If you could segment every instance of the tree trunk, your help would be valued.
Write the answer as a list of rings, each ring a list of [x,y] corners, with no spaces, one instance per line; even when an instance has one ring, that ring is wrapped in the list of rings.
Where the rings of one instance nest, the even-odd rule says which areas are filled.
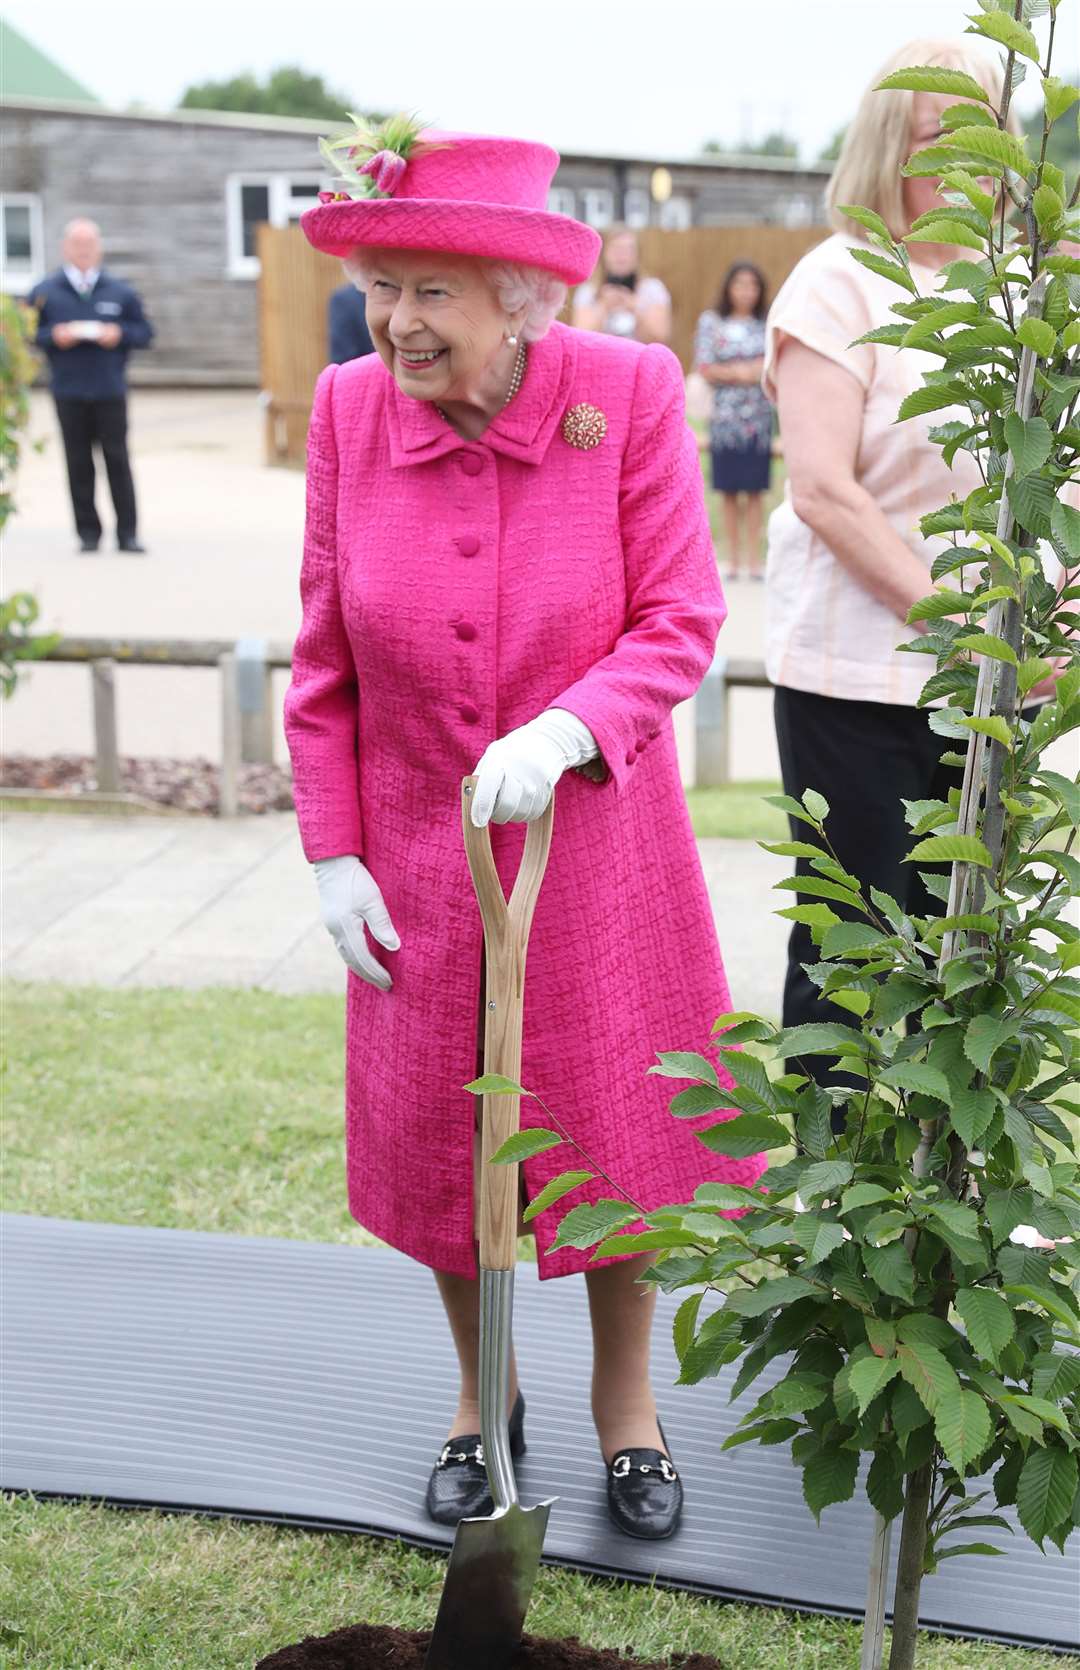
[[[919,1601],[927,1536],[933,1473],[930,1463],[910,1474],[905,1499],[894,1602],[894,1615],[889,1670],[914,1670]]]

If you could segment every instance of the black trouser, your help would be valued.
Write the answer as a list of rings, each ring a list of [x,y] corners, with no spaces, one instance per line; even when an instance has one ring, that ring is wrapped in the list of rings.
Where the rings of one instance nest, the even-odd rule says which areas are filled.
[[[122,397],[96,400],[56,397],[55,404],[64,443],[70,491],[77,531],[81,540],[95,542],[101,539],[102,525],[95,504],[95,467],[93,449],[95,442],[101,447],[116,518],[117,543],[127,543],[136,540],[136,507],[134,486],[127,448],[127,398]]]
[[[941,752],[959,747],[930,731],[926,709],[829,697],[777,687],[773,704],[784,791],[798,800],[808,787],[821,792],[831,807],[825,830],[841,865],[862,882],[865,895],[872,885],[890,894],[906,912],[918,915],[944,910],[928,892],[918,873],[920,866],[902,861],[916,841],[905,823],[901,798],[947,800],[949,789],[962,781],[959,769],[941,764]],[[785,1027],[821,1020],[858,1025],[855,1017],[822,996],[801,965],[821,960],[807,925],[796,923],[790,936],[782,1013]],[[830,1057],[805,1056],[799,1066],[822,1083],[851,1082],[831,1068]],[[793,839],[813,838],[808,826],[791,821]],[[815,875],[808,859],[796,860],[796,874]],[[828,905],[842,916],[854,914],[829,899]]]

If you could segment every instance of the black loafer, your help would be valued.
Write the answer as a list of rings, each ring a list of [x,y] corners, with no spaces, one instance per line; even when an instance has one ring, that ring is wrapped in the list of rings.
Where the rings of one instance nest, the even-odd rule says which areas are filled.
[[[117,548],[118,552],[126,554],[136,554],[140,555],[147,554],[147,548],[137,540],[124,540],[118,541]]]
[[[80,540],[80,545],[79,549],[82,554],[89,554],[98,553],[100,542],[101,541],[89,538],[85,538]]]
[[[645,1540],[661,1540],[671,1536],[680,1524],[684,1501],[682,1483],[668,1455],[653,1448],[631,1448],[617,1452],[608,1469],[607,1491],[609,1515],[615,1526],[626,1535]],[[661,1437],[667,1442],[661,1426]]]
[[[481,1436],[471,1434],[449,1438],[431,1473],[427,1487],[426,1505],[429,1518],[438,1523],[455,1527],[462,1518],[488,1516],[494,1512],[494,1504],[487,1479]],[[510,1419],[509,1428],[511,1455],[518,1460],[525,1452],[524,1424],[525,1402],[519,1391]]]

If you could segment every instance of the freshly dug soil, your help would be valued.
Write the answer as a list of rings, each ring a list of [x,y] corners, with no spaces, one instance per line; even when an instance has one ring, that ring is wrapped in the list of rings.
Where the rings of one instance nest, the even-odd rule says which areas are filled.
[[[254,1670],[422,1670],[430,1632],[398,1630],[390,1627],[361,1624],[286,1647],[260,1660]],[[663,1661],[644,1661],[609,1650],[589,1648],[575,1638],[552,1640],[525,1636],[513,1670],[725,1670],[720,1661],[709,1655],[693,1654]],[[476,1670],[463,1665],[460,1670]]]
[[[220,768],[206,759],[187,759],[122,757],[120,763],[121,791],[190,813],[214,814],[218,811]],[[58,755],[41,758],[10,754],[0,764],[0,787],[34,790],[62,791],[75,797],[97,789],[95,760],[86,756]],[[249,814],[293,809],[291,781],[288,771],[277,765],[243,764],[239,773],[239,799],[241,810]]]

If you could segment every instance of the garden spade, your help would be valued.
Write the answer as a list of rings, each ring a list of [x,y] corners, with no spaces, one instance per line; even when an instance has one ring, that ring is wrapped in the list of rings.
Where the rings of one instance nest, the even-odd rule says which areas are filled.
[[[551,1501],[526,1509],[520,1505],[510,1449],[508,1399],[518,1208],[518,1165],[489,1166],[488,1160],[519,1127],[519,1097],[494,1093],[482,1099],[482,1163],[479,1206],[480,1352],[479,1395],[482,1446],[495,1511],[489,1518],[464,1519],[458,1527],[424,1670],[508,1670],[521,1641],[524,1619],[538,1569]],[[508,902],[504,896],[492,853],[489,830],[474,828],[470,814],[476,778],[463,780],[462,811],[466,853],[483,923],[486,964],[484,1071],[518,1082],[521,1066],[523,991],[528,934],[550,847],[554,807],[552,801],[541,818],[529,824],[520,868]]]

